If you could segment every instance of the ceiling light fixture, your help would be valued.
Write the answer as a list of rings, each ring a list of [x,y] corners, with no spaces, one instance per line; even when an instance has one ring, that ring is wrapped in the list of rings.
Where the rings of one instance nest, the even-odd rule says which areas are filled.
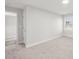
[[[63,5],[64,4],[68,4],[69,2],[69,0],[62,0]]]

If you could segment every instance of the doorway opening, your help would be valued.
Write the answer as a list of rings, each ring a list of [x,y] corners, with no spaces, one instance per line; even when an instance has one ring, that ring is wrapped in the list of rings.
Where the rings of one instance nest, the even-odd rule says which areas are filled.
[[[5,31],[5,37],[6,45],[13,44],[15,44],[18,40],[17,25],[17,13],[13,12],[6,11],[5,14],[5,28],[6,26]]]

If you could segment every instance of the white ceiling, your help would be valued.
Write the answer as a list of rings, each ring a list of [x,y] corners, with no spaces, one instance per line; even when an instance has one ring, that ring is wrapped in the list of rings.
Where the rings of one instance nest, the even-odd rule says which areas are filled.
[[[73,0],[69,0],[69,4],[62,4],[62,0],[5,0],[5,2],[6,6],[20,8],[22,8],[27,5],[31,5],[36,7],[39,8],[50,11],[51,12],[52,12],[63,15],[67,14],[71,14],[73,11]]]

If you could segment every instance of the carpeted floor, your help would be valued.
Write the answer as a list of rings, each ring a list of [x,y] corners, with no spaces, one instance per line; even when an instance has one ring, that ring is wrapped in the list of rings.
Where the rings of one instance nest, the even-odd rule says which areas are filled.
[[[70,38],[63,37],[58,39],[57,39],[46,42],[47,43],[40,44],[36,46],[29,48],[25,48],[24,46],[16,45],[7,46],[5,50],[5,58],[8,59],[73,59],[73,40]]]

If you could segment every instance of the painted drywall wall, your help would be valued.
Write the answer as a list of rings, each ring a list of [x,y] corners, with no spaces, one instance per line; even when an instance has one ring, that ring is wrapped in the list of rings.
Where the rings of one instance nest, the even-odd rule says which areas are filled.
[[[39,9],[32,7],[26,7],[24,11],[24,37],[26,46],[38,45],[36,44],[43,42],[53,39],[54,39],[58,37],[62,36],[63,28],[63,21],[62,16],[53,14],[40,9]]]

